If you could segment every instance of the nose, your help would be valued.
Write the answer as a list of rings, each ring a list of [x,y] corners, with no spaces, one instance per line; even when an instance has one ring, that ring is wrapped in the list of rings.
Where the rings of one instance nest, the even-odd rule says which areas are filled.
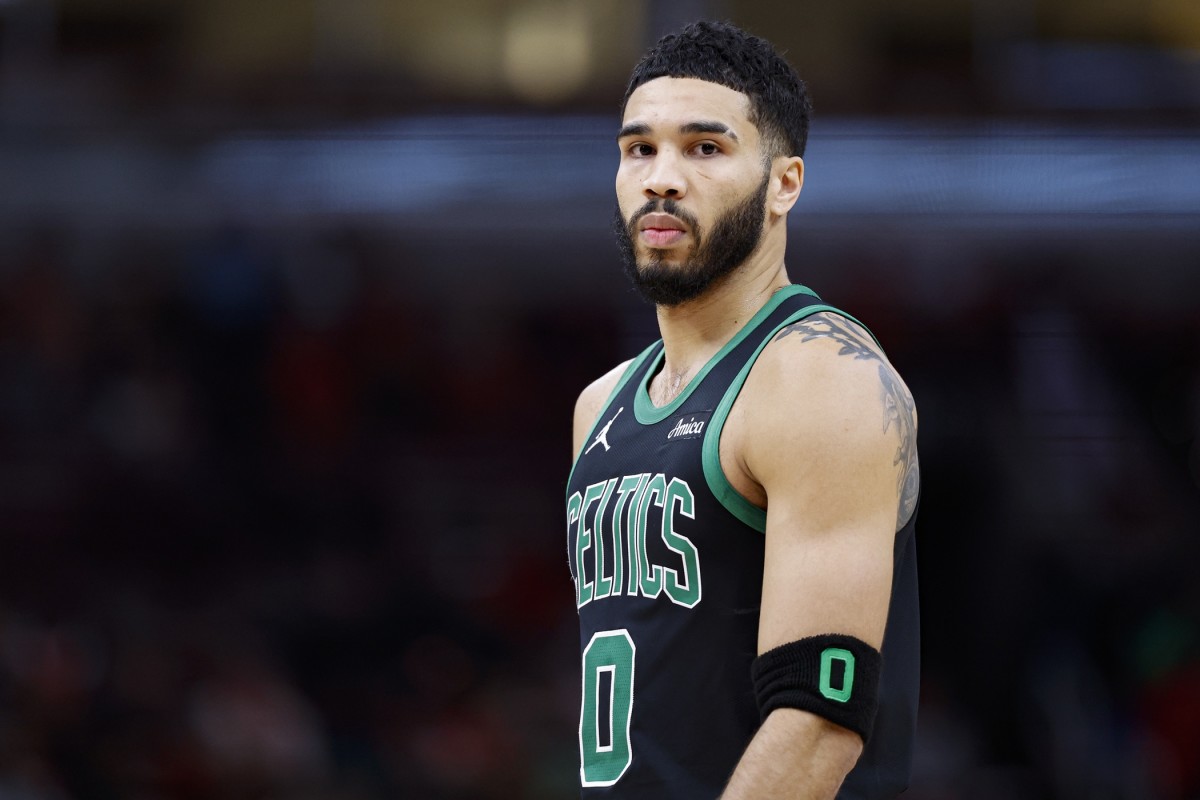
[[[678,158],[673,152],[664,148],[656,154],[651,169],[643,181],[643,193],[649,199],[667,198],[674,199],[682,198],[686,194],[687,186]]]

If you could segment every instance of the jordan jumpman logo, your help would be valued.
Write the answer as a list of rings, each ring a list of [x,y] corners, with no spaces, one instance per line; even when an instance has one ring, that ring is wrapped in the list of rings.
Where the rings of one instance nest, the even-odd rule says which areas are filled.
[[[601,430],[591,445],[585,451],[585,455],[589,452],[598,444],[603,444],[605,451],[610,450],[610,446],[607,440],[607,434],[613,423],[623,410],[622,406],[615,415],[605,425]]]

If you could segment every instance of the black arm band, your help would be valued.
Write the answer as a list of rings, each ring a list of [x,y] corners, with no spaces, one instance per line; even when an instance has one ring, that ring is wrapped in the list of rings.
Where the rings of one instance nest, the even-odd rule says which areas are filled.
[[[865,742],[869,739],[878,704],[878,691],[882,662],[881,653],[855,637],[838,634],[823,634],[784,644],[757,657],[752,664],[752,678],[760,715],[763,720],[776,708],[794,708],[808,711],[859,734]]]

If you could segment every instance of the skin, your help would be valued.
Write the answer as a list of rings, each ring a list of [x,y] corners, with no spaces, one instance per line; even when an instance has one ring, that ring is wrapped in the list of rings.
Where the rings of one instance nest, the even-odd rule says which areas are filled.
[[[919,478],[915,446],[917,419],[910,392],[863,329],[838,315],[823,312],[784,329],[762,351],[730,413],[720,441],[720,461],[728,479],[743,496],[768,512],[758,653],[810,635],[835,632],[854,636],[880,649],[891,595],[893,534],[912,515]],[[649,199],[670,197],[693,213],[704,228],[761,183],[764,163],[747,96],[726,87],[694,79],[658,78],[639,87],[629,98],[618,142],[622,155],[616,178],[617,203],[626,219]],[[804,163],[798,156],[772,159],[762,240],[741,266],[694,301],[655,308],[665,348],[665,365],[648,387],[655,405],[667,404],[777,290],[789,284],[785,263],[786,217],[802,190]],[[722,798],[833,798],[864,745],[858,735],[803,710],[779,709],[765,719],[733,773]],[[577,399],[574,422],[574,452],[579,453],[604,403],[627,364],[621,364],[592,384]],[[640,234],[635,241],[640,256],[655,248],[667,263],[682,263],[694,243],[688,232],[664,247],[661,234]]]

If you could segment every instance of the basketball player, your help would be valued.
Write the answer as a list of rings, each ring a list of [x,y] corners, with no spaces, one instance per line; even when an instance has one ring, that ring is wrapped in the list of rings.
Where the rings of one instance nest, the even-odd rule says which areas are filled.
[[[586,798],[881,798],[897,796],[907,785],[916,713],[919,658],[914,522],[919,484],[914,399],[869,331],[790,279],[784,263],[788,214],[800,195],[810,106],[803,83],[767,42],[726,24],[697,23],[659,41],[635,68],[624,101],[618,148],[616,233],[630,279],[656,309],[662,339],[587,387],[576,402],[573,464],[567,491],[568,551],[581,627],[582,691],[579,731],[581,794]]]

